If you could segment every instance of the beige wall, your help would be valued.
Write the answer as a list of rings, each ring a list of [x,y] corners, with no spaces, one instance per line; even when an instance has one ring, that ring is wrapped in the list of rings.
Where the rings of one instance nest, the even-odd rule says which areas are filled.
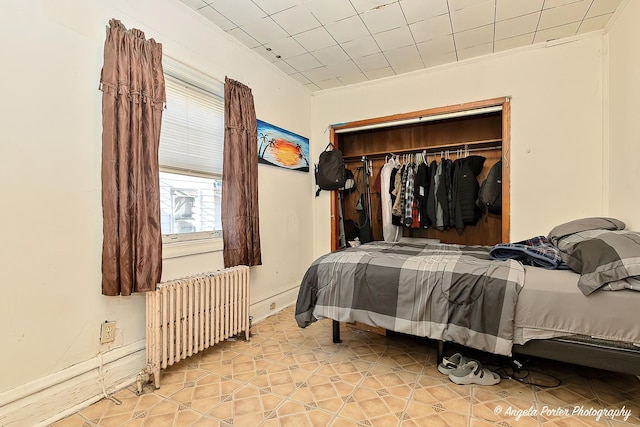
[[[305,136],[310,136],[311,98],[309,93],[258,56],[240,46],[177,0],[111,0],[95,1],[73,0],[6,0],[1,3],[0,28],[2,67],[0,114],[0,190],[3,200],[0,211],[0,336],[3,340],[0,355],[0,393],[95,357],[98,353],[144,340],[144,313],[143,296],[107,297],[100,295],[102,230],[100,189],[101,95],[98,87],[106,25],[111,17],[119,19],[129,28],[138,28],[164,45],[164,53],[222,81],[227,75],[252,87],[258,118]],[[292,303],[304,269],[311,261],[312,197],[313,177],[307,174],[260,165],[259,181],[263,266],[252,269],[251,291],[252,312],[257,318],[267,316],[269,301]],[[168,278],[222,268],[221,252],[212,253],[166,260],[163,278]],[[99,324],[107,319],[117,321],[116,343],[110,347],[99,345]]]
[[[602,145],[603,123],[603,65],[602,38],[599,34],[556,45],[540,45],[484,59],[479,59],[380,81],[325,91],[313,96],[313,142],[316,154],[325,147],[328,137],[325,128],[332,124],[504,96],[511,96],[511,240],[515,241],[547,233],[552,227],[560,222],[582,216],[600,215],[603,211],[603,152]],[[316,256],[330,249],[329,226],[329,198],[325,193],[316,202]]]
[[[628,1],[622,12],[613,23],[607,38],[609,49],[609,124],[610,128],[609,149],[609,215],[623,220],[629,229],[640,230],[640,199],[637,195],[637,188],[640,181],[640,64],[640,26],[640,1]]]

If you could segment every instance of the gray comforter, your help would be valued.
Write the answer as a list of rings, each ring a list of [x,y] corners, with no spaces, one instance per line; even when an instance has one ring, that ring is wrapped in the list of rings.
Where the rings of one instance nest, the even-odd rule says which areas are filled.
[[[489,259],[489,246],[421,245],[381,242],[371,243],[327,254],[314,261],[305,274],[300,287],[295,314],[298,325],[303,328],[319,319],[328,318],[339,321],[356,321],[398,332],[445,341],[451,341],[480,350],[503,355],[511,355],[514,313],[518,295],[524,283],[524,267],[515,260],[498,261]]]

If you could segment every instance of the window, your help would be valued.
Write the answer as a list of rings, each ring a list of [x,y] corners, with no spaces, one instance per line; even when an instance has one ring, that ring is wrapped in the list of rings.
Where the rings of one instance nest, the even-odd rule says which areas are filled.
[[[165,66],[165,78],[167,107],[163,113],[159,152],[160,176],[161,227],[164,242],[189,241],[222,237],[221,217],[221,207],[224,113],[223,84],[168,60]]]

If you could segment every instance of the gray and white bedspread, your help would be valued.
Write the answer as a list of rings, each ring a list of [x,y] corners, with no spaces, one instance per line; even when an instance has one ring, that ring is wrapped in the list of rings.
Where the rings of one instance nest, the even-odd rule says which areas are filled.
[[[440,340],[449,341],[496,354],[511,355],[514,314],[518,295],[524,284],[524,267],[515,260],[498,261],[489,259],[489,246],[423,245],[383,242],[372,242],[357,247],[326,254],[314,261],[305,274],[299,291],[295,315],[298,325],[303,328],[319,319],[328,318],[339,321],[356,321],[398,332]]]

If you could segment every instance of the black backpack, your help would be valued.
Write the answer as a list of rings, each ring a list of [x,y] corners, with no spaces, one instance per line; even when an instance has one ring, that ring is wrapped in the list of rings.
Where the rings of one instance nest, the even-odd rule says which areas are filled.
[[[336,190],[345,187],[346,176],[343,156],[341,151],[336,147],[329,143],[323,152],[319,155],[319,161],[315,168],[315,175],[316,183],[319,189],[315,195],[319,194],[319,190]],[[330,146],[332,149],[328,150]]]
[[[479,190],[477,204],[483,211],[488,211],[489,213],[501,215],[502,213],[502,160],[498,160],[490,169],[486,178],[482,183]]]

